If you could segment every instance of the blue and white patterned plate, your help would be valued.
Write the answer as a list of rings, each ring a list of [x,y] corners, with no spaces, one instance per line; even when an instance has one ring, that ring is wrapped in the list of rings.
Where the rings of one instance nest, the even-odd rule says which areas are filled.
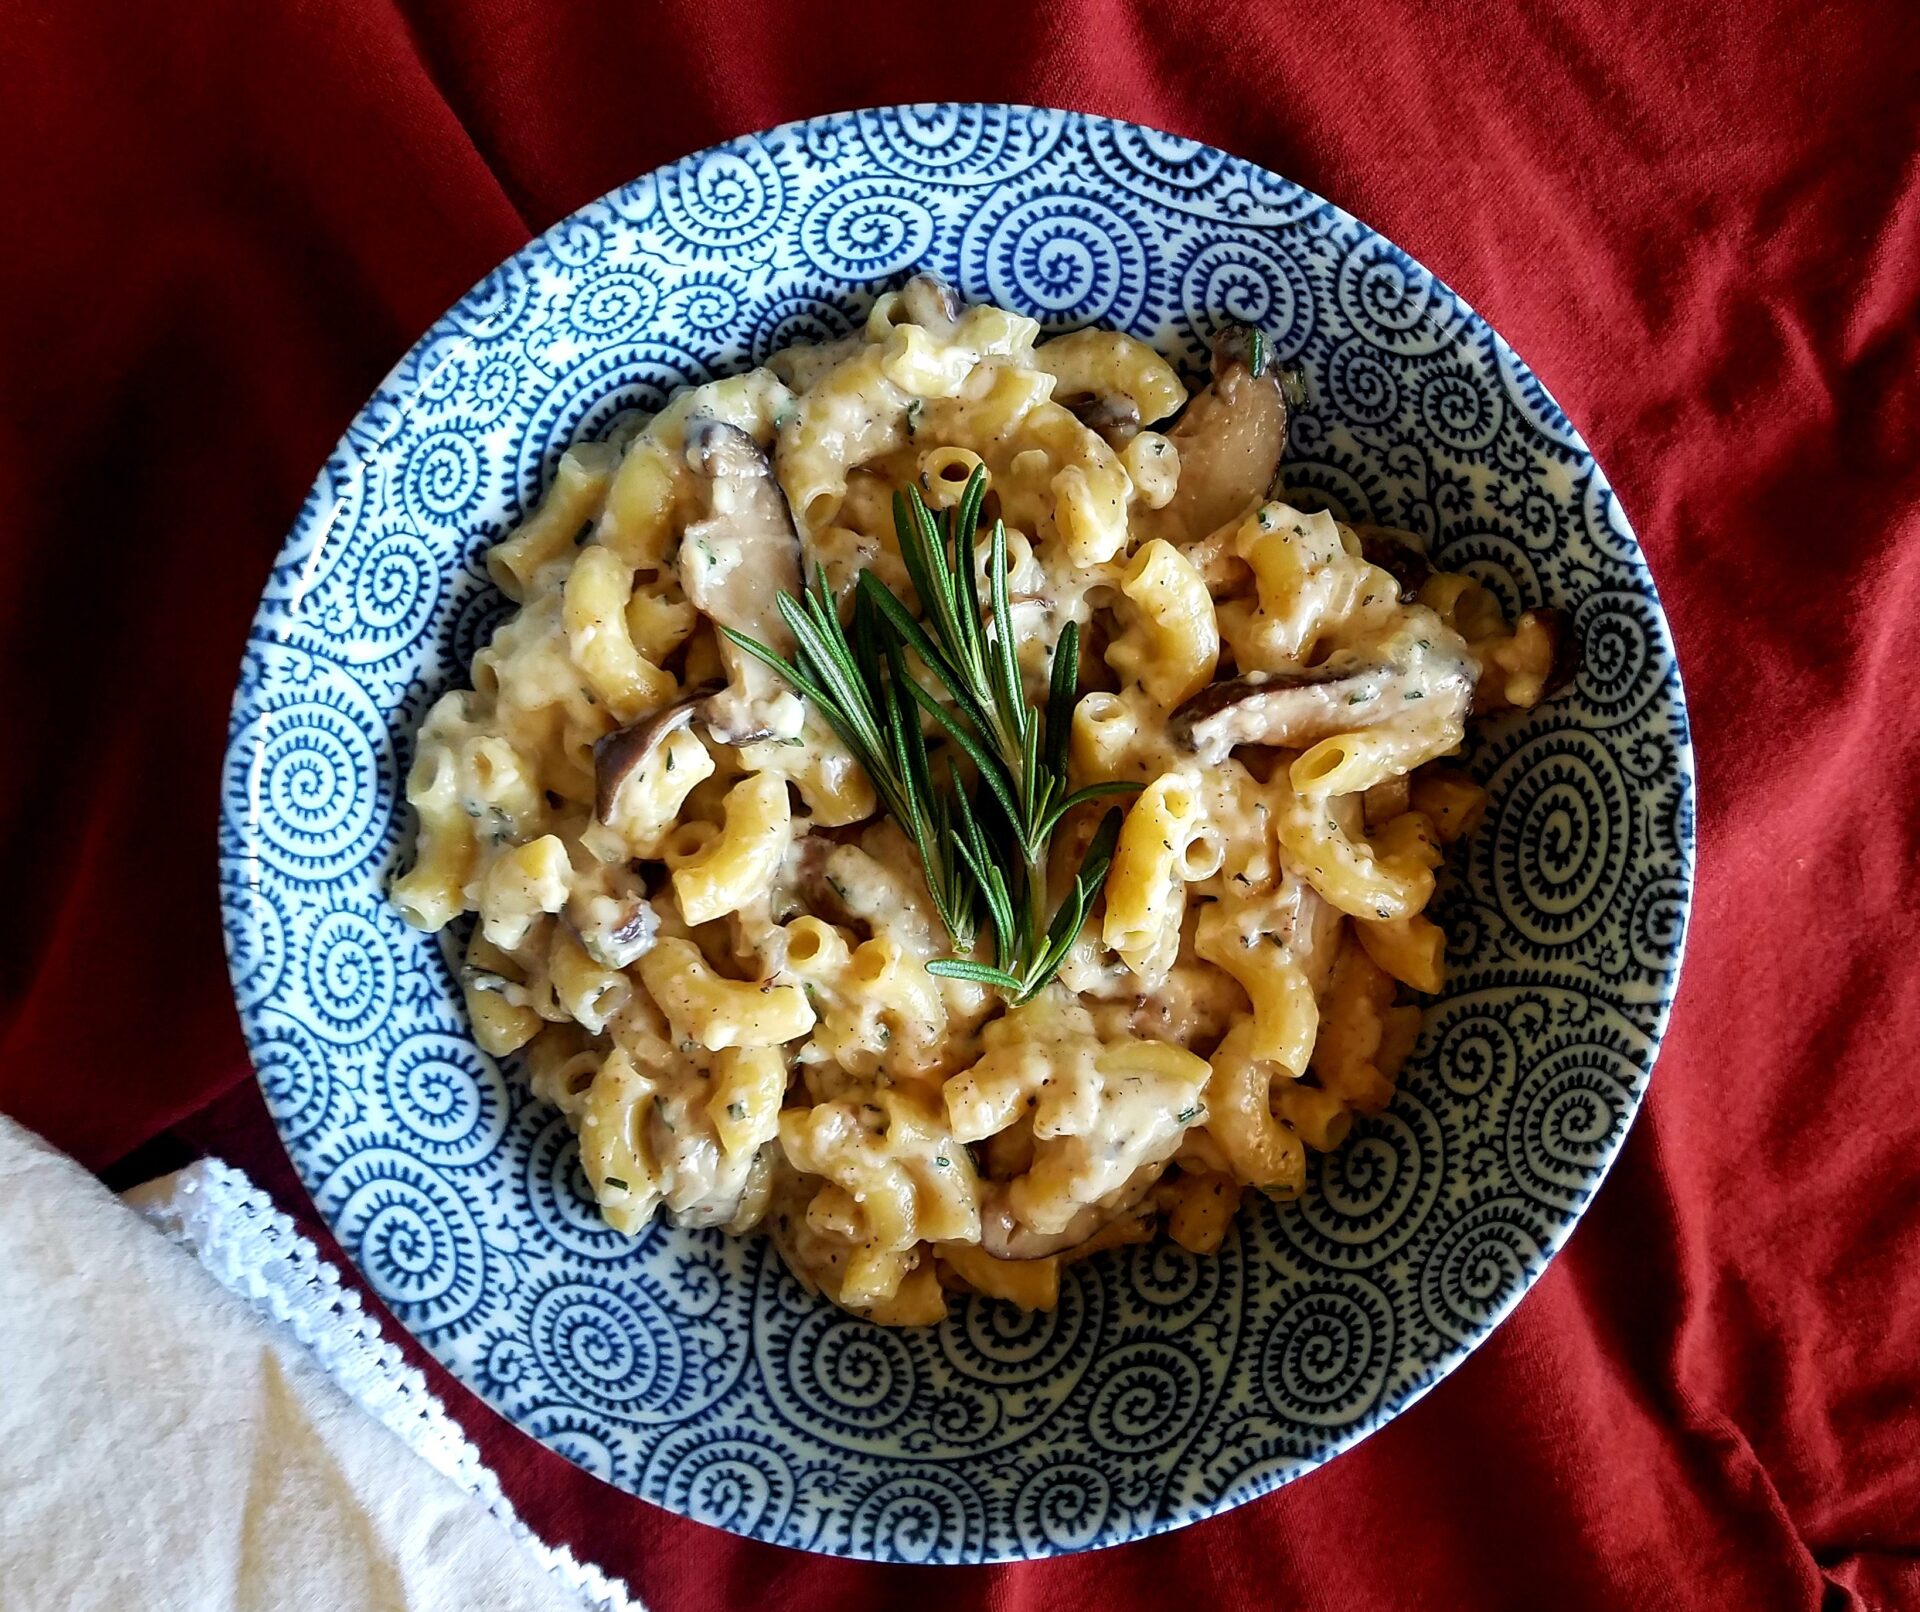
[[[419,341],[353,423],[318,479],[267,585],[240,676],[223,781],[222,886],[232,979],[268,1104],[320,1210],[373,1287],[425,1346],[507,1418],[584,1467],[655,1504],[764,1540],[851,1556],[960,1563],[1056,1553],[1130,1539],[1220,1512],[1321,1463],[1411,1403],[1456,1365],[1535,1281],[1602,1179],[1641,1097],[1675,987],[1690,891],[1693,799],[1685,704],[1664,618],[1638,547],[1600,469],[1543,386],[1470,308],[1393,245],[1314,194],[1223,152],[1143,128],[1051,110],[943,104],[832,116],[737,140],[643,177],[559,224],[488,276]],[[417,720],[506,612],[478,557],[534,501],[566,444],[793,341],[848,332],[879,289],[922,266],[1055,327],[1114,324],[1197,366],[1214,320],[1257,322],[1308,379],[1288,467],[1295,496],[1422,532],[1515,610],[1542,601],[1572,610],[1586,649],[1576,688],[1541,710],[1479,728],[1469,758],[1495,803],[1444,890],[1451,975],[1392,1108],[1317,1169],[1302,1205],[1249,1211],[1216,1259],[1154,1244],[1073,1266],[1052,1315],[968,1300],[938,1330],[887,1332],[806,1296],[765,1241],[656,1226],[634,1243],[604,1227],[587,1197],[567,1125],[471,1043],[444,947],[404,927],[382,893],[411,836],[400,791]]]

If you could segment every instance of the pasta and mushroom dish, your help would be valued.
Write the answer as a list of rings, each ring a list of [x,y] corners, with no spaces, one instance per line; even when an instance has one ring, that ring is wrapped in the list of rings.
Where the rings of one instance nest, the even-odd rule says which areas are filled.
[[[854,335],[782,351],[751,372],[679,392],[656,415],[566,451],[539,507],[487,555],[490,576],[518,607],[422,724],[406,793],[419,818],[418,857],[391,892],[406,921],[429,931],[476,913],[459,976],[480,1047],[520,1055],[534,1091],[570,1117],[586,1178],[608,1223],[637,1234],[653,1219],[771,1235],[796,1276],[837,1303],[889,1325],[936,1322],[957,1290],[1050,1308],[1064,1263],[1164,1231],[1190,1251],[1217,1249],[1247,1189],[1285,1200],[1305,1190],[1307,1151],[1338,1148],[1353,1118],[1385,1107],[1442,975],[1446,936],[1425,913],[1446,843],[1474,831],[1484,792],[1448,763],[1472,714],[1533,705],[1565,677],[1573,644],[1559,613],[1533,609],[1511,622],[1480,583],[1431,568],[1419,538],[1291,504],[1282,470],[1291,388],[1257,330],[1223,327],[1197,393],[1147,344],[1097,328],[1043,340],[1037,323],[919,276],[879,299]]]

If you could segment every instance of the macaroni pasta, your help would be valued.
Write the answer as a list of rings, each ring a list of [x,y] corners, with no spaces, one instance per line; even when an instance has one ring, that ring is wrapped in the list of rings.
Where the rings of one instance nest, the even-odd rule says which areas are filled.
[[[798,1277],[836,1302],[892,1325],[936,1322],[957,1289],[1042,1310],[1058,1303],[1063,1264],[1165,1230],[1185,1249],[1209,1254],[1228,1236],[1245,1187],[1281,1200],[1308,1190],[1308,1153],[1339,1146],[1355,1116],[1384,1108],[1420,1030],[1419,997],[1442,989],[1447,937],[1426,913],[1444,845],[1474,831],[1486,794],[1454,767],[1470,712],[1532,705],[1564,674],[1570,647],[1556,612],[1530,611],[1510,625],[1478,582],[1431,569],[1410,538],[1293,505],[1279,476],[1286,398],[1257,335],[1229,327],[1197,396],[1158,353],[1128,335],[1089,329],[1043,342],[1038,324],[920,277],[878,299],[863,328],[840,342],[788,349],[748,374],[681,392],[639,429],[567,451],[542,504],[488,553],[488,574],[519,608],[421,724],[405,794],[418,819],[416,857],[391,892],[407,922],[431,931],[473,913],[460,979],[477,1042],[490,1054],[522,1053],[531,1085],[578,1129],[584,1175],[609,1225],[637,1235],[652,1218],[770,1233]],[[915,848],[821,712],[728,634],[793,652],[781,599],[816,581],[846,620],[863,571],[917,611],[891,513],[905,488],[947,511],[977,475],[988,490],[975,567],[984,577],[988,525],[1005,522],[1008,591],[993,627],[1035,702],[1046,700],[1054,646],[1071,623],[1085,647],[1064,745],[1068,784],[1130,787],[1109,871],[1052,984],[1011,1008],[985,984],[928,969],[951,948]],[[1069,811],[1036,878],[1059,901],[1108,801]],[[931,766],[970,765],[929,723]]]

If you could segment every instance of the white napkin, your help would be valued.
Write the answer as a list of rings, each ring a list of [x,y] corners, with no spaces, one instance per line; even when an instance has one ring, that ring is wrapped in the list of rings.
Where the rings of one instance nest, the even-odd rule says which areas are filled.
[[[0,1115],[0,1608],[182,1610],[378,1609],[382,1612],[581,1612],[583,1605],[627,1605],[618,1587],[531,1542],[504,1505],[465,1491],[357,1405],[304,1348],[283,1298],[266,1320],[73,1163]],[[296,1241],[340,1305],[336,1278],[286,1227],[280,1263]],[[378,1335],[363,1319],[328,1367],[354,1369],[352,1339]],[[454,1426],[420,1385],[418,1394],[445,1430]],[[177,1219],[178,1195],[146,1195]],[[455,1431],[444,1433],[481,1474],[477,1459]],[[276,1285],[256,1274],[249,1285],[257,1300]],[[189,1196],[212,1180],[204,1174],[182,1188]]]

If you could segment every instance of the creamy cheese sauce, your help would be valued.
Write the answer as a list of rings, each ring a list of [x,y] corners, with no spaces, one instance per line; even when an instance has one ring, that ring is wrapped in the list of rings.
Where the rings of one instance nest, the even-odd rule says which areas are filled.
[[[1280,1197],[1301,1189],[1305,1148],[1335,1145],[1353,1112],[1384,1103],[1419,1018],[1410,990],[1436,988],[1443,940],[1422,915],[1443,842],[1471,828],[1483,799],[1464,777],[1429,765],[1459,747],[1470,708],[1540,699],[1562,646],[1545,614],[1509,627],[1477,584],[1425,570],[1416,598],[1334,514],[1293,507],[1282,489],[1285,397],[1245,332],[1222,337],[1212,379],[1196,396],[1150,347],[1108,331],[1041,341],[1036,323],[921,278],[880,298],[860,332],[676,396],[654,419],[568,452],[547,503],[493,551],[489,568],[520,606],[423,723],[407,793],[420,818],[419,855],[393,899],[422,928],[478,913],[462,976],[478,1040],[494,1055],[524,1049],[531,1080],[580,1130],[583,1166],[609,1223],[632,1233],[654,1214],[740,1232],[764,1224],[797,1274],[836,1301],[890,1324],[937,1321],[953,1288],[1051,1304],[1061,1261],[1165,1226],[1189,1248],[1217,1247],[1244,1185]],[[950,948],[914,849],[836,735],[781,677],[716,629],[792,651],[780,601],[818,576],[843,610],[862,571],[913,602],[892,522],[893,495],[910,486],[944,509],[977,466],[1008,544],[1010,629],[1029,698],[1043,700],[1056,640],[1070,621],[1084,636],[1069,782],[1136,784],[1106,886],[1052,986],[1014,1010],[988,987],[927,972]],[[1070,815],[1055,835],[1049,893],[1059,901],[1105,804]]]

